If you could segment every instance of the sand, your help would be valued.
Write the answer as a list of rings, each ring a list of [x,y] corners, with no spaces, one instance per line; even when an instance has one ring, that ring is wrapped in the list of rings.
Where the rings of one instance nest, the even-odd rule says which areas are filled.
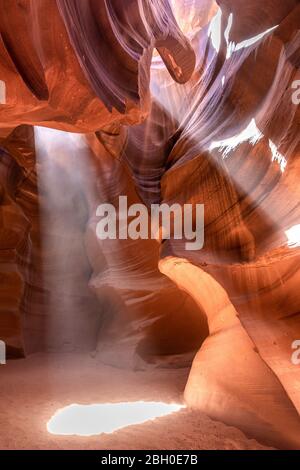
[[[182,395],[188,374],[188,369],[153,369],[137,372],[119,369],[104,365],[88,354],[37,354],[21,360],[10,361],[0,369],[0,449],[63,449],[150,450],[158,450],[183,449],[188,450],[225,449],[267,449],[254,440],[249,439],[238,429],[213,421],[205,415],[192,410],[183,409],[173,414],[155,419],[142,424],[132,425],[112,433],[89,437],[67,436],[57,436],[49,434],[46,427],[48,421],[57,410],[73,403],[80,403],[84,404],[132,401],[157,401],[182,403]]]

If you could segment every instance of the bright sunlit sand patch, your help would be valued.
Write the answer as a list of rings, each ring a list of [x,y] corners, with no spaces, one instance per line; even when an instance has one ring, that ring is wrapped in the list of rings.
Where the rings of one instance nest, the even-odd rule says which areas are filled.
[[[292,227],[288,230],[285,233],[287,237],[288,242],[288,246],[293,247],[299,247],[300,245],[300,224]]]
[[[47,429],[49,433],[57,435],[71,435],[86,436],[99,435],[103,433],[111,433],[115,431],[126,427],[130,425],[138,424],[179,411],[185,406],[177,404],[169,404],[161,402],[146,402],[140,401],[138,402],[131,402],[85,405],[73,404],[59,410],[52,417],[47,424]]]

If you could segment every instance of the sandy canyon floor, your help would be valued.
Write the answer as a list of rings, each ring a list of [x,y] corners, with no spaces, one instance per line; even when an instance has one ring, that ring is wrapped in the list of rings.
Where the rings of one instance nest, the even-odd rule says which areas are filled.
[[[182,396],[189,369],[154,369],[136,372],[105,366],[89,355],[75,354],[37,354],[22,360],[9,361],[6,365],[0,367],[0,449],[107,449],[111,450],[140,449],[167,450],[174,449],[199,450],[214,449],[266,449],[262,445],[248,438],[239,430],[214,421],[202,414],[191,410],[183,409],[175,413],[136,425],[132,425],[112,433],[88,437],[70,436],[58,436],[47,433],[47,423],[57,410],[73,403],[84,404],[141,401],[153,401],[182,403]]]

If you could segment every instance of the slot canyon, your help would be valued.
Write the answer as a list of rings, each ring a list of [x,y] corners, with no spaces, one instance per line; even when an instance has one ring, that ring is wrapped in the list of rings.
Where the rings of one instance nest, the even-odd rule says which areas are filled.
[[[0,450],[45,449],[154,449],[227,450],[300,449],[300,0],[11,0],[0,0]],[[203,207],[203,247],[191,250],[186,230],[181,237],[160,220],[154,237],[146,233],[133,215],[143,205],[149,223],[153,204],[180,210],[191,206],[190,221],[197,233],[197,205]],[[116,208],[114,222],[140,225],[137,237],[118,232],[99,237],[99,222],[109,206]],[[93,428],[80,430],[85,410],[99,417]],[[73,427],[62,420],[74,410],[82,414]],[[120,198],[126,196],[129,214],[117,210]]]

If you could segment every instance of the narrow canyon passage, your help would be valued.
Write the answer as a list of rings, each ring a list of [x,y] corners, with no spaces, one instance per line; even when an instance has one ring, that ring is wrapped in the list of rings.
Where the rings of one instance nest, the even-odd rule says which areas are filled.
[[[197,449],[300,449],[300,106],[300,6],[298,0],[83,0],[0,0],[0,449]]]

